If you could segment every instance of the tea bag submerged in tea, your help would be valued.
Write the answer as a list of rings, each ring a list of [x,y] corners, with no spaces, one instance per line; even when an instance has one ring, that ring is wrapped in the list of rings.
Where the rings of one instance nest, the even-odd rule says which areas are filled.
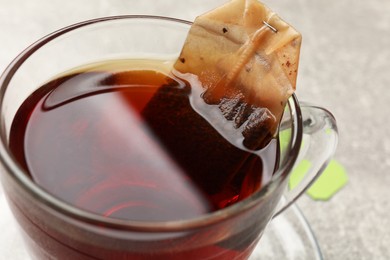
[[[174,65],[172,73],[176,83],[163,85],[156,92],[144,108],[141,113],[148,123],[148,129],[173,161],[186,173],[216,209],[228,206],[251,195],[269,181],[274,171],[278,156],[276,142],[270,142],[275,134],[287,100],[294,93],[301,37],[298,33],[263,5],[254,0],[235,0],[197,18],[190,29],[180,55]],[[266,146],[264,150],[258,151]]]
[[[295,89],[301,41],[301,35],[277,15],[264,5],[256,0],[234,0],[201,16],[197,17],[190,30],[180,55],[174,66],[175,72],[181,77],[185,78],[189,75],[195,76],[202,86],[204,90],[202,97],[207,104],[218,105],[223,116],[229,121],[233,122],[235,128],[239,128],[244,138],[244,145],[251,149],[259,149],[265,146],[275,134],[287,101]]]

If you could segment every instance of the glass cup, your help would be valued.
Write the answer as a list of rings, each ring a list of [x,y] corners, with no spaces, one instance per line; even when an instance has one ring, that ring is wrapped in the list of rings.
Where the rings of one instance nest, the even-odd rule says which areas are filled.
[[[147,16],[120,16],[97,19],[80,23],[59,30],[34,43],[19,55],[7,68],[0,79],[0,87],[1,139],[0,150],[2,170],[0,176],[11,209],[21,228],[28,250],[32,256],[38,259],[219,259],[247,259],[257,244],[268,223],[298,198],[324,169],[334,152],[337,142],[337,127],[333,116],[325,109],[303,103],[299,103],[295,95],[290,98],[280,125],[279,134],[280,151],[279,166],[269,183],[248,198],[229,207],[189,220],[158,222],[129,221],[105,217],[82,210],[66,203],[46,192],[28,178],[11,154],[8,146],[11,124],[17,110],[23,101],[35,90],[50,78],[75,67],[97,61],[119,58],[166,58],[172,60],[178,57],[191,24],[186,21],[163,17]],[[294,189],[286,192],[289,175],[300,160],[310,160],[311,166],[302,182]]]

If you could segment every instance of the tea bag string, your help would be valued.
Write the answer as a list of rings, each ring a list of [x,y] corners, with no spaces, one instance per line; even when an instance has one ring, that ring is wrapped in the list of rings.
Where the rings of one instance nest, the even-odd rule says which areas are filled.
[[[249,60],[255,53],[258,47],[261,42],[261,40],[265,35],[267,31],[266,29],[270,29],[272,32],[277,33],[278,31],[276,28],[269,24],[269,22],[263,21],[263,26],[255,32],[255,33],[249,40],[242,48],[244,48],[241,56],[239,60],[235,65],[233,69],[230,71],[226,77],[226,85],[228,85],[235,80],[242,68]],[[272,16],[267,20],[269,21]]]
[[[263,24],[273,31],[275,33],[279,32],[278,31],[278,30],[267,22],[265,21],[263,21]]]

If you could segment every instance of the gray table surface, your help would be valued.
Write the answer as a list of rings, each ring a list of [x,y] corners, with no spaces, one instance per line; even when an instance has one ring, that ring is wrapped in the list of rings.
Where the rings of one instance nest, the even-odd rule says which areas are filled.
[[[349,177],[349,184],[330,200],[325,202],[314,201],[304,195],[298,203],[311,225],[321,247],[325,259],[390,259],[390,205],[389,201],[390,173],[390,140],[388,136],[390,125],[386,118],[388,114],[390,93],[390,1],[382,0],[363,1],[343,0],[299,0],[295,1],[267,0],[265,3],[298,29],[304,36],[302,48],[297,94],[299,98],[325,107],[332,111],[338,122],[340,137],[339,145],[335,158],[345,166]],[[7,65],[18,53],[35,40],[56,29],[79,21],[108,15],[131,14],[151,14],[168,16],[192,20],[198,15],[226,1],[220,0],[166,0],[162,1],[150,0],[105,0],[64,1],[60,0],[0,0],[0,71],[4,70]],[[0,251],[10,250],[0,246]]]

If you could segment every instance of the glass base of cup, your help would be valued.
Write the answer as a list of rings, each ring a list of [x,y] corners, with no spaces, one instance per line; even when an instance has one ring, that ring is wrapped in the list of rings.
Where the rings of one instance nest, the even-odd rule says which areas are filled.
[[[309,224],[300,210],[296,205],[293,205],[270,222],[260,241],[249,260],[260,260],[264,259],[271,260],[275,259],[296,260],[323,260],[322,255],[314,234],[311,229]],[[24,248],[24,244],[20,235],[18,226],[9,209],[0,185],[0,210],[5,213],[0,220],[0,225],[4,229],[0,234],[0,243],[5,250],[1,250],[0,255],[0,259],[7,259],[24,260],[31,259]]]
[[[321,260],[323,259],[321,251],[314,234],[311,229],[309,224],[300,209],[296,205],[292,205],[280,215],[274,218],[268,226],[259,242],[249,260],[264,260],[262,259],[273,260],[281,259],[290,260]]]

